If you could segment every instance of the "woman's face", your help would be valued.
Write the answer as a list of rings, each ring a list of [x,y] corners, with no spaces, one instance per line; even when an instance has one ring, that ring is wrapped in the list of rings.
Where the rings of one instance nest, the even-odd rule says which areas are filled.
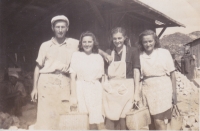
[[[94,44],[93,38],[90,36],[84,36],[82,40],[82,46],[85,53],[90,54],[92,53],[92,51]]]
[[[148,36],[143,36],[142,43],[144,48],[146,52],[152,52],[154,48],[155,44],[155,41],[152,35],[146,35]]]
[[[119,32],[116,33],[112,35],[113,39],[113,43],[115,46],[115,47],[119,48],[123,46],[124,44],[125,38],[123,34]]]

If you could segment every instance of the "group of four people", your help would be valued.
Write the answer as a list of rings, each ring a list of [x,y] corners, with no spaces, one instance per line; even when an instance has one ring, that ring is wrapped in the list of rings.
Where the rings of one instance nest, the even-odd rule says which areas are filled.
[[[82,33],[79,41],[65,36],[69,28],[69,21],[67,17],[62,15],[53,17],[51,21],[52,29],[55,34],[55,37],[48,41],[43,43],[40,48],[34,73],[34,86],[31,95],[34,102],[38,99],[37,121],[33,129],[58,129],[59,121],[61,112],[67,112],[69,108],[63,108],[63,103],[69,100],[71,105],[78,105],[78,112],[85,112],[89,114],[89,121],[90,129],[117,129],[126,130],[126,120],[125,122],[126,113],[132,108],[133,103],[138,104],[141,95],[140,82],[142,77],[142,91],[147,102],[151,114],[154,119],[156,129],[166,129],[166,124],[164,123],[164,119],[170,119],[171,117],[172,98],[175,105],[176,103],[175,78],[174,71],[175,70],[172,58],[168,50],[160,48],[160,43],[154,31],[147,30],[140,34],[139,39],[139,43],[141,50],[131,47],[125,30],[120,27],[114,28],[111,32],[112,49],[110,49],[105,52],[99,49],[97,40],[94,34],[89,31]],[[105,82],[107,77],[108,82]]]

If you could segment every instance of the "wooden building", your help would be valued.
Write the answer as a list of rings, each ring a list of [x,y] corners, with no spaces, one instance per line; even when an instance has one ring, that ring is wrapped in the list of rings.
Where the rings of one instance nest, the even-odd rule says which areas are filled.
[[[190,46],[190,53],[193,55],[195,55],[196,61],[196,65],[199,69],[200,67],[200,38],[196,39],[193,41],[186,44],[185,46]]]
[[[81,33],[87,30],[92,31],[97,37],[100,44],[100,48],[104,49],[109,48],[110,40],[109,38],[111,29],[118,26],[124,27],[127,31],[129,35],[131,42],[132,46],[135,46],[139,34],[146,29],[150,29],[154,30],[157,28],[163,28],[159,35],[160,37],[167,27],[185,26],[180,23],[170,18],[164,14],[145,4],[138,0],[1,0],[0,5],[0,69],[9,67],[14,66],[20,66],[27,70],[32,70],[35,65],[35,60],[37,56],[39,48],[42,42],[49,40],[53,35],[51,30],[51,26],[50,21],[53,16],[62,14],[68,17],[70,22],[68,36],[79,39]],[[17,62],[15,61],[17,56]]]

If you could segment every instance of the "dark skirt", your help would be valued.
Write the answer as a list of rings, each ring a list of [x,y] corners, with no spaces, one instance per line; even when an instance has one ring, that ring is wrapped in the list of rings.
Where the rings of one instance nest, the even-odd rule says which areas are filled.
[[[153,119],[157,119],[162,120],[167,119],[171,119],[172,115],[172,113],[171,108],[161,113],[154,115],[152,115]]]

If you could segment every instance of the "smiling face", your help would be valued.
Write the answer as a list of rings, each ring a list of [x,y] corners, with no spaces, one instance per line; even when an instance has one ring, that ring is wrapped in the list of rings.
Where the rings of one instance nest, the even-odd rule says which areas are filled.
[[[64,21],[56,21],[52,29],[53,29],[54,33],[55,33],[55,37],[59,39],[65,38],[66,32],[68,31],[68,27],[66,22]]]
[[[94,47],[94,42],[92,36],[84,36],[82,40],[82,45],[83,49],[86,54],[91,54],[92,53],[93,45]]]
[[[113,40],[113,44],[114,44],[116,48],[122,48],[124,44],[125,39],[126,39],[124,35],[122,33],[118,32],[116,34],[115,32],[112,36]]]
[[[143,36],[142,43],[143,46],[145,50],[145,52],[150,53],[152,52],[155,46],[155,41],[152,35],[145,35],[147,36]]]

